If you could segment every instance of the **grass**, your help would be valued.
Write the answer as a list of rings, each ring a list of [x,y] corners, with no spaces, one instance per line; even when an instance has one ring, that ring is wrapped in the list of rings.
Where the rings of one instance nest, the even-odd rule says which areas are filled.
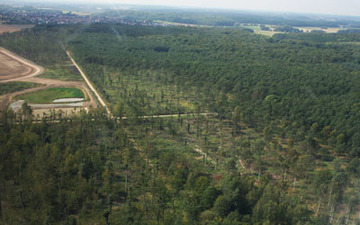
[[[187,26],[202,27],[209,27],[211,26],[205,25],[192,24],[184,23],[180,23],[167,21],[159,20],[155,20],[154,22],[165,24],[169,25],[180,26]]]
[[[306,32],[310,32],[314,30],[321,30],[327,33],[336,33],[340,30],[344,30],[341,28],[329,28],[313,27],[294,27],[300,30],[303,30],[306,34]]]
[[[80,89],[74,88],[51,88],[47,89],[36,92],[23,95],[17,97],[17,99],[21,100],[25,100],[29,102],[29,103],[44,104],[52,103],[53,100],[63,98],[84,98],[84,94]]]
[[[39,76],[39,77],[44,78],[55,79],[65,81],[81,81],[82,79],[81,75],[79,73],[75,67],[71,64],[67,65],[59,65],[51,67],[48,69],[47,69],[45,73]]]
[[[73,11],[63,10],[62,12],[65,14],[70,13],[74,15],[83,16],[88,16],[92,14],[88,12],[77,11]]]
[[[271,37],[275,34],[280,33],[285,33],[283,32],[272,31],[274,30],[271,30],[275,28],[275,26],[271,25],[265,24],[266,27],[270,27],[270,30],[266,31],[268,30],[261,30],[261,29],[260,25],[254,25],[242,24],[241,27],[244,28],[248,28],[254,30],[254,33],[257,34],[258,34]]]
[[[360,45],[360,42],[327,42],[330,44],[335,44],[350,45]]]
[[[0,95],[2,95],[15,92],[24,90],[34,88],[42,85],[28,82],[10,82],[12,83],[7,83],[1,84],[0,91]]]
[[[242,29],[243,28],[246,28],[254,30],[254,32],[259,31],[261,30],[259,25],[255,25],[241,24]]]

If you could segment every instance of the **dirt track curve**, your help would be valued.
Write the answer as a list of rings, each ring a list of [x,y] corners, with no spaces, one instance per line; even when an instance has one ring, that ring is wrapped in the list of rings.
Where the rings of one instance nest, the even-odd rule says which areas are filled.
[[[33,77],[41,74],[45,71],[44,68],[17,55],[5,49],[0,47],[0,58],[2,62],[0,64],[2,71],[0,78],[0,83],[12,82],[13,81],[19,81],[24,79]]]

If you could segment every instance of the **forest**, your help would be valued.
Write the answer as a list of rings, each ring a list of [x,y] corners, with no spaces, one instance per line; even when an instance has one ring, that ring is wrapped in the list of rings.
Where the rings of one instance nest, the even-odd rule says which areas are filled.
[[[170,7],[156,8],[142,6],[127,6],[131,9],[117,10],[104,10],[104,12],[96,13],[93,15],[97,15],[122,18],[126,20],[140,21],[145,20],[160,20],[179,23],[228,27],[237,26],[241,24],[268,24],[282,26],[317,27],[338,27],[359,28],[360,23],[359,19],[355,17],[325,16],[320,17],[309,14],[300,14],[292,13],[284,14],[276,12],[247,11],[218,9],[183,9],[177,8],[175,9]]]
[[[108,117],[102,108],[63,118],[59,121],[31,122],[31,113],[25,106],[19,122],[11,110],[2,112],[0,138],[0,179],[1,223],[7,224],[359,224],[360,122],[359,86],[360,56],[359,34],[290,33],[267,37],[234,28],[153,27],[106,24],[38,26],[32,29],[0,36],[0,45],[47,67],[54,67],[68,59],[64,50],[69,50],[106,101],[115,117]],[[176,116],[160,118],[155,116],[168,114]],[[207,112],[217,116],[203,116]]]

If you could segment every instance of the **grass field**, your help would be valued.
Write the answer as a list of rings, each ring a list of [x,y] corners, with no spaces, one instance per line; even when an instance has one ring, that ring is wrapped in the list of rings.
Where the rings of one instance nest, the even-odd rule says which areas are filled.
[[[29,103],[44,104],[52,103],[53,100],[63,98],[84,98],[84,94],[80,89],[74,88],[51,88],[43,90],[36,92],[18,96],[17,99],[20,100],[25,100],[29,102]]]
[[[273,31],[273,29],[276,27],[272,25],[266,25],[268,24],[264,25],[271,28],[270,29],[269,31],[263,30],[261,30],[260,25],[256,25],[252,24],[253,25],[245,24],[241,24],[241,27],[250,29],[254,30],[254,33],[263,35],[272,37],[275,34],[280,33],[284,33],[282,32]]]
[[[54,79],[64,81],[82,81],[82,77],[81,76],[73,65],[69,63],[69,65],[57,65],[49,68],[41,75],[38,77],[45,78]]]
[[[336,33],[340,30],[344,30],[341,28],[328,28],[324,29],[326,28],[314,27],[294,27],[300,30],[303,30],[303,32],[310,32],[314,30],[319,30],[323,31],[327,33]]]
[[[63,10],[62,12],[65,14],[70,13],[74,15],[84,16],[88,16],[92,14],[88,12],[74,11]]]
[[[159,20],[154,20],[154,22],[155,22],[168,25],[179,26],[195,27],[212,27],[208,25],[206,25],[193,24],[185,23],[180,23],[167,21]]]
[[[283,33],[285,32],[281,32],[273,31],[273,29],[277,27],[273,25],[264,25],[271,28],[270,29],[269,31],[263,30],[261,30],[260,25],[252,24],[253,25],[246,24],[242,24],[241,27],[248,28],[254,30],[254,33],[263,35],[268,36],[272,36],[275,34],[279,33]],[[314,30],[319,30],[323,31],[327,33],[336,33],[340,30],[342,30],[342,28],[330,28],[312,27],[293,27],[303,31],[305,33],[309,33],[313,31]]]

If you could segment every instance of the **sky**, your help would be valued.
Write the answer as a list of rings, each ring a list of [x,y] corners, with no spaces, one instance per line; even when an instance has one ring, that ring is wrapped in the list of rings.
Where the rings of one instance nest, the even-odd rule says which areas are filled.
[[[133,4],[150,5],[178,6],[185,7],[208,8],[234,9],[247,10],[253,10],[287,12],[296,12],[315,13],[324,14],[343,15],[360,16],[360,0],[62,0],[62,2],[79,2],[108,3]],[[49,2],[53,0],[45,0]]]

